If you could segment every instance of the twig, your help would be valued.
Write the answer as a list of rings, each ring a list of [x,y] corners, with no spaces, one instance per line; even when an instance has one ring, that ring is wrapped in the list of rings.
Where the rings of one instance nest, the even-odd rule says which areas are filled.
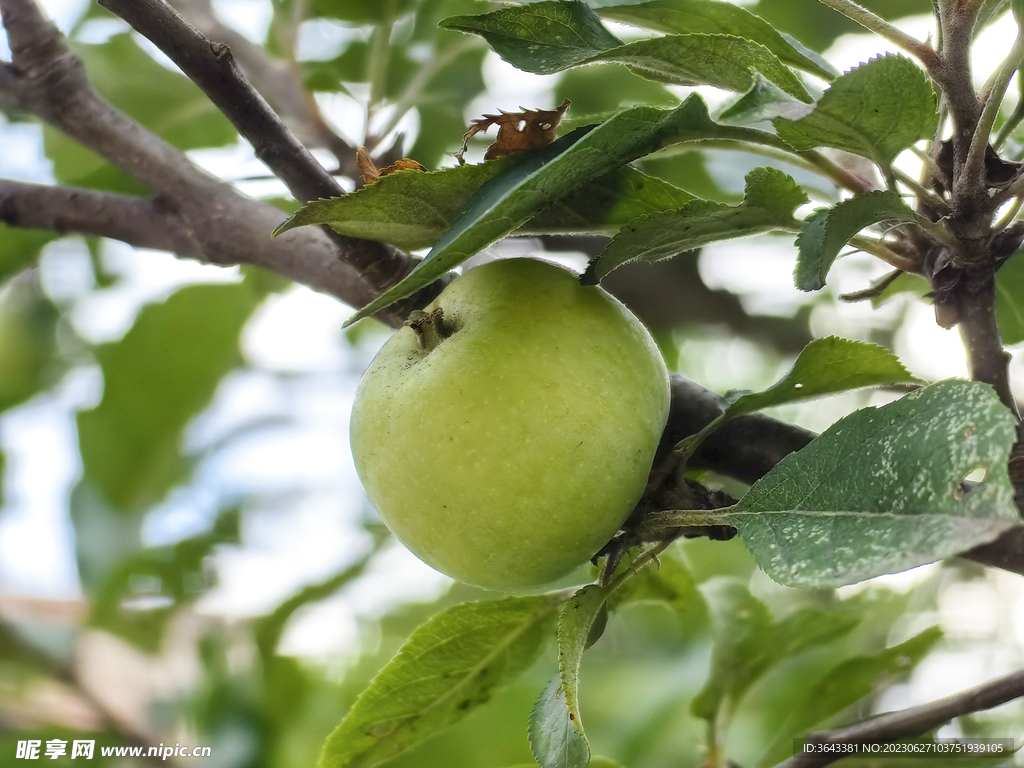
[[[930,69],[938,64],[938,57],[935,50],[928,44],[920,41],[904,32],[865,8],[850,0],[819,0],[824,4],[828,6],[915,56]]]
[[[921,263],[915,259],[898,253],[889,248],[884,242],[862,235],[856,235],[849,240],[849,244],[880,259],[896,269],[905,272],[918,273],[921,268]]]
[[[958,717],[993,708],[1024,696],[1024,669],[955,695],[899,711],[888,713],[850,727],[812,734],[810,738],[828,744],[858,743],[881,741],[893,741],[920,736]],[[844,754],[838,752],[834,754],[807,757],[795,756],[778,764],[775,768],[818,768],[839,760]]]
[[[894,177],[912,191],[919,201],[923,202],[940,216],[947,216],[951,214],[951,209],[949,205],[944,199],[927,189],[920,183],[902,171],[894,168]]]
[[[974,132],[962,171],[963,183],[974,186],[984,186],[984,161],[994,123],[1010,80],[1019,67],[1024,56],[1024,35],[1019,34],[1013,47],[1001,66],[993,82],[983,109]]]
[[[939,53],[939,61],[936,66],[928,68],[931,75],[941,87],[954,127],[953,140],[955,155],[959,145],[972,137],[981,109],[972,81],[970,54],[977,9],[961,3],[953,3],[943,0],[938,5],[942,47]],[[954,165],[958,166],[964,158],[956,157]]]

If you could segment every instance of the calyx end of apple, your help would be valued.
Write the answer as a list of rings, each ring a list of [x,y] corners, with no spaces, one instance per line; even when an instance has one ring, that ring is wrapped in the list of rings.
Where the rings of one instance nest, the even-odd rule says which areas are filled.
[[[405,324],[410,327],[416,335],[419,348],[425,352],[429,352],[439,345],[442,341],[455,333],[456,327],[444,317],[443,309],[439,307],[428,313],[420,310],[413,310]]]

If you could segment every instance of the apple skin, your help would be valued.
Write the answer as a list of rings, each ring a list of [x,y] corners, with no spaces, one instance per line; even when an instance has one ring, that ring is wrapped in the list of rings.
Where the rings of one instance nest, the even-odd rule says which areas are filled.
[[[540,586],[565,575],[593,557],[615,534],[641,497],[669,411],[669,382],[665,364],[649,333],[631,312],[601,288],[581,286],[576,275],[557,265],[534,259],[517,258],[491,262],[472,269],[452,282],[416,321],[398,330],[376,356],[359,384],[351,418],[351,443],[356,469],[372,504],[395,536],[424,562],[455,579],[484,588],[511,591]]]

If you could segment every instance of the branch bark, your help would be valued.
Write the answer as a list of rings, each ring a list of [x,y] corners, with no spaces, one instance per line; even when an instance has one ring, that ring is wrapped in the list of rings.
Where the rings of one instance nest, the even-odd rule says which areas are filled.
[[[809,738],[828,744],[848,744],[878,741],[893,741],[920,736],[958,717],[989,709],[1024,696],[1024,669],[955,695],[918,706],[882,715],[862,723],[850,727],[812,734]],[[778,764],[775,768],[817,768],[839,760],[844,754],[805,757],[797,756]]]

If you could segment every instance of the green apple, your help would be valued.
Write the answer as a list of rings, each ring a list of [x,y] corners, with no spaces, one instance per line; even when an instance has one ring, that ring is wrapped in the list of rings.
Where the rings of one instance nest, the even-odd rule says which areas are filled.
[[[576,275],[560,266],[533,259],[507,259],[480,265],[454,280],[431,305],[396,332],[375,357],[358,386],[351,421],[351,443],[356,469],[372,504],[395,536],[427,564],[460,581],[491,589],[512,590],[539,586],[565,575],[594,556],[615,534],[641,497],[668,414],[670,382],[662,357],[646,329],[624,306],[601,288],[581,286]]]

